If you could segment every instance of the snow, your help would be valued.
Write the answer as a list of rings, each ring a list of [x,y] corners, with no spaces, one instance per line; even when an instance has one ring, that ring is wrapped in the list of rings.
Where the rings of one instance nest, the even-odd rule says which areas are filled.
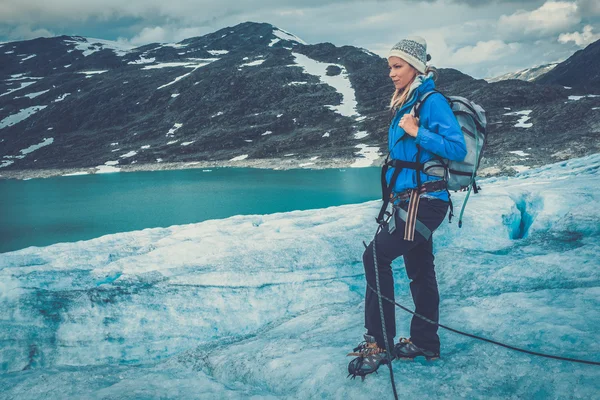
[[[169,43],[167,44],[162,44],[161,47],[171,47],[177,49],[185,48],[189,45],[188,44],[174,43]]]
[[[36,54],[32,54],[34,55],[30,55],[22,59],[20,63],[22,63],[24,61],[28,60],[37,56]]]
[[[119,144],[118,142],[114,142],[109,144],[111,145],[109,146],[115,146]]]
[[[302,168],[312,165],[316,165],[315,164],[314,162],[306,162],[308,163],[303,163],[299,164],[299,167]]]
[[[230,52],[227,50],[208,50],[206,51],[212,55],[216,55],[214,56],[227,54]]]
[[[74,46],[72,50],[79,50],[83,52],[84,58],[98,51],[106,49],[110,49],[118,56],[125,56],[134,46],[121,42],[115,42],[102,39],[78,37],[74,37],[75,40],[64,40],[64,42]]]
[[[42,110],[48,106],[34,106],[23,109],[16,113],[7,117],[0,121],[0,129],[7,127],[12,126],[30,117],[41,110]]]
[[[523,111],[519,111],[502,114],[505,115],[509,116],[516,115],[520,115],[522,116],[514,126],[515,127],[525,128],[529,128],[533,126],[532,122],[531,124],[526,122],[530,119],[529,114],[533,111],[531,110],[521,110]]]
[[[379,147],[375,147],[364,144],[359,144],[354,147],[359,149],[359,151],[355,153],[358,157],[351,166],[353,168],[359,168],[372,166],[376,160],[380,157]]]
[[[354,134],[354,139],[361,139],[367,136],[368,136],[368,132],[364,131],[359,131]]]
[[[319,158],[319,156],[314,156],[309,159],[312,161],[313,161]]]
[[[149,149],[150,147],[150,145],[144,145],[139,148],[143,149]]]
[[[331,135],[329,134],[331,133],[327,132],[323,134],[322,137],[328,137]]]
[[[20,154],[25,155],[31,153],[39,149],[40,148],[47,146],[53,143],[54,142],[54,138],[43,138],[41,143],[32,145],[24,149],[20,150]]]
[[[166,137],[174,137],[175,132],[183,126],[183,124],[179,123],[175,123],[173,127],[167,132]]]
[[[251,62],[240,65],[240,67],[256,66],[260,65],[266,61],[264,59],[260,59]]]
[[[174,144],[179,142],[179,140],[173,140],[175,141],[171,141],[167,142],[167,146],[168,145]]]
[[[88,175],[88,172],[82,171],[78,172],[76,172],[64,174],[61,176],[73,176]]]
[[[279,114],[275,117],[279,118],[285,114]]]
[[[269,135],[273,133],[272,131],[268,130],[261,134],[261,136],[264,136]]]
[[[254,141],[250,139],[249,139],[247,139],[243,140],[248,143],[250,143]]]
[[[119,161],[117,160],[113,160],[115,161],[107,161],[103,164],[105,165],[110,166],[118,165]]]
[[[296,154],[294,153],[290,153],[288,154],[284,154],[284,157],[288,157],[293,156]]]
[[[31,93],[25,95],[22,97],[28,97],[28,98],[32,99],[41,95],[48,92],[49,90],[50,89],[42,91]]]
[[[175,93],[170,95],[172,96],[170,97],[175,98],[180,95],[179,93]]]
[[[215,114],[210,117],[213,118],[224,114],[224,113],[220,111]]]
[[[571,100],[576,101],[581,99],[587,97],[591,98],[600,97],[600,95],[597,95],[589,94],[587,95],[583,95],[577,96],[579,95],[574,95],[568,96],[568,99]]]
[[[8,166],[14,163],[14,161],[10,160],[2,160],[0,164],[0,168],[3,168]]]
[[[121,158],[129,158],[134,156],[138,153],[135,151],[129,151],[129,152],[124,154],[119,157]]]
[[[79,71],[75,73],[84,74],[88,76],[86,77],[90,77],[92,75],[101,74],[109,71],[107,70],[97,70],[93,71]]]
[[[194,64],[188,63],[165,63],[167,64],[181,64],[176,66],[182,66],[188,68],[194,68],[190,72],[180,76],[176,78],[172,81],[157,88],[157,90],[167,87],[181,80],[190,75],[199,68],[207,65],[219,59],[206,59],[199,63],[192,63]],[[145,67],[142,69],[153,69],[158,66],[154,65],[152,66]],[[171,65],[169,66],[175,66]]]
[[[308,82],[297,81],[293,81],[285,84],[287,85],[285,86],[295,86],[308,84]]]
[[[346,70],[344,66],[330,63],[325,63],[314,60],[300,53],[292,53],[296,63],[302,67],[305,73],[319,77],[320,81],[336,89],[342,96],[341,104],[336,106],[330,105],[325,106],[344,116],[352,117],[353,116],[359,116],[356,110],[357,104],[355,93],[352,87]],[[334,65],[341,68],[342,72],[336,76],[328,76],[325,71],[329,65]]]
[[[140,55],[139,59],[132,61],[128,62],[128,64],[136,65],[145,64],[150,64],[155,62],[156,58],[154,57],[150,58],[146,58],[142,55]]]
[[[283,40],[287,41],[291,41],[306,45],[307,45],[307,43],[301,39],[294,35],[288,32],[284,31],[280,29],[277,29],[273,30],[273,35],[274,35],[280,39]]]
[[[517,155],[523,157],[530,155],[529,153],[524,153],[523,151],[519,150],[517,151],[509,151],[509,153]]]
[[[20,86],[18,88],[10,89],[6,93],[0,94],[0,97],[7,95],[14,92],[22,89],[26,87],[36,83],[37,82],[20,82]]]
[[[244,154],[246,155],[241,155],[233,158],[228,161],[240,161],[244,160],[248,158],[248,154]]]
[[[97,171],[94,173],[98,174],[113,173],[120,172],[121,169],[116,167],[104,165],[103,165],[95,167]]]
[[[510,167],[515,170],[515,171],[519,173],[522,172],[526,171],[530,169],[530,167],[523,165],[514,165]]]
[[[41,393],[52,393],[51,398],[312,399],[392,399],[388,372],[385,366],[364,381],[347,379],[348,352],[362,340],[365,286],[362,263],[363,243],[373,237],[380,200],[323,209],[264,215],[237,216],[191,224],[108,235],[91,240],[36,247],[0,254],[0,334],[4,344],[0,349],[0,383],[4,398],[39,399]],[[514,178],[500,177],[479,180],[483,191],[470,197],[462,228],[443,222],[434,235],[435,266],[441,297],[441,322],[447,326],[534,351],[599,361],[600,295],[600,211],[599,207],[600,163],[599,154],[523,172]],[[392,363],[401,398],[416,399],[597,398],[600,386],[597,367],[535,357],[441,330],[442,354],[441,360]],[[408,280],[400,257],[394,264],[396,301],[412,309]],[[410,314],[397,310],[398,336],[408,336]],[[452,194],[457,208],[465,193]]]
[[[164,160],[161,158],[157,158],[156,161],[158,163],[162,162]]]
[[[282,40],[279,38],[274,38],[276,39],[272,39],[268,46],[271,47],[280,41]]]
[[[56,99],[55,98],[54,102],[58,102],[62,101],[69,95],[71,95],[71,93],[66,93],[60,96]]]
[[[186,146],[190,145],[196,141],[189,141],[187,142],[183,142],[182,141],[181,146]]]
[[[177,62],[173,62],[161,63],[153,65],[149,65],[142,68],[142,70],[147,70],[165,68],[183,67],[188,68],[192,68],[196,69],[209,64],[220,59],[217,58],[213,59],[209,59],[189,58],[193,61]]]

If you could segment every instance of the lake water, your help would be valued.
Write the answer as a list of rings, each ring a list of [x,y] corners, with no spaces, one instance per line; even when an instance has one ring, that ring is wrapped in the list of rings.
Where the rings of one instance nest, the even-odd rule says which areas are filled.
[[[369,201],[380,197],[379,168],[358,168],[318,170],[292,170],[280,171],[238,168],[216,168],[209,171],[198,169],[101,174],[26,180],[0,180],[0,253],[32,246],[44,246],[60,242],[70,242],[89,239],[113,233],[191,223],[243,214],[262,214],[310,209]]]

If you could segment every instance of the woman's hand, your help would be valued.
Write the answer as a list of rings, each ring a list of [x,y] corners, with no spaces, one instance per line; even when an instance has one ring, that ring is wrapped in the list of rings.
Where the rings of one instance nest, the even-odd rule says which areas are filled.
[[[419,126],[419,119],[414,117],[410,114],[404,114],[399,122],[399,126],[408,134],[413,137],[416,137],[418,132]]]

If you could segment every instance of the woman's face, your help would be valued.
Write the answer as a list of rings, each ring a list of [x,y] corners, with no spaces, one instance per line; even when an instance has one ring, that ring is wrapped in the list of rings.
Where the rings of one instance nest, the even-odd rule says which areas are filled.
[[[396,89],[401,90],[405,88],[408,84],[412,82],[413,78],[417,75],[417,71],[408,63],[402,59],[395,56],[391,56],[388,60],[389,75],[392,80],[394,84]]]

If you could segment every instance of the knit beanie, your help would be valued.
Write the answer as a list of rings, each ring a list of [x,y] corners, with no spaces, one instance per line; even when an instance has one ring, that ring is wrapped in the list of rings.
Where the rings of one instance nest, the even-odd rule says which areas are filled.
[[[427,52],[427,45],[424,38],[417,36],[412,36],[398,42],[393,46],[388,55],[388,58],[394,56],[401,58],[412,66],[423,75],[426,70],[426,63],[432,58]]]

